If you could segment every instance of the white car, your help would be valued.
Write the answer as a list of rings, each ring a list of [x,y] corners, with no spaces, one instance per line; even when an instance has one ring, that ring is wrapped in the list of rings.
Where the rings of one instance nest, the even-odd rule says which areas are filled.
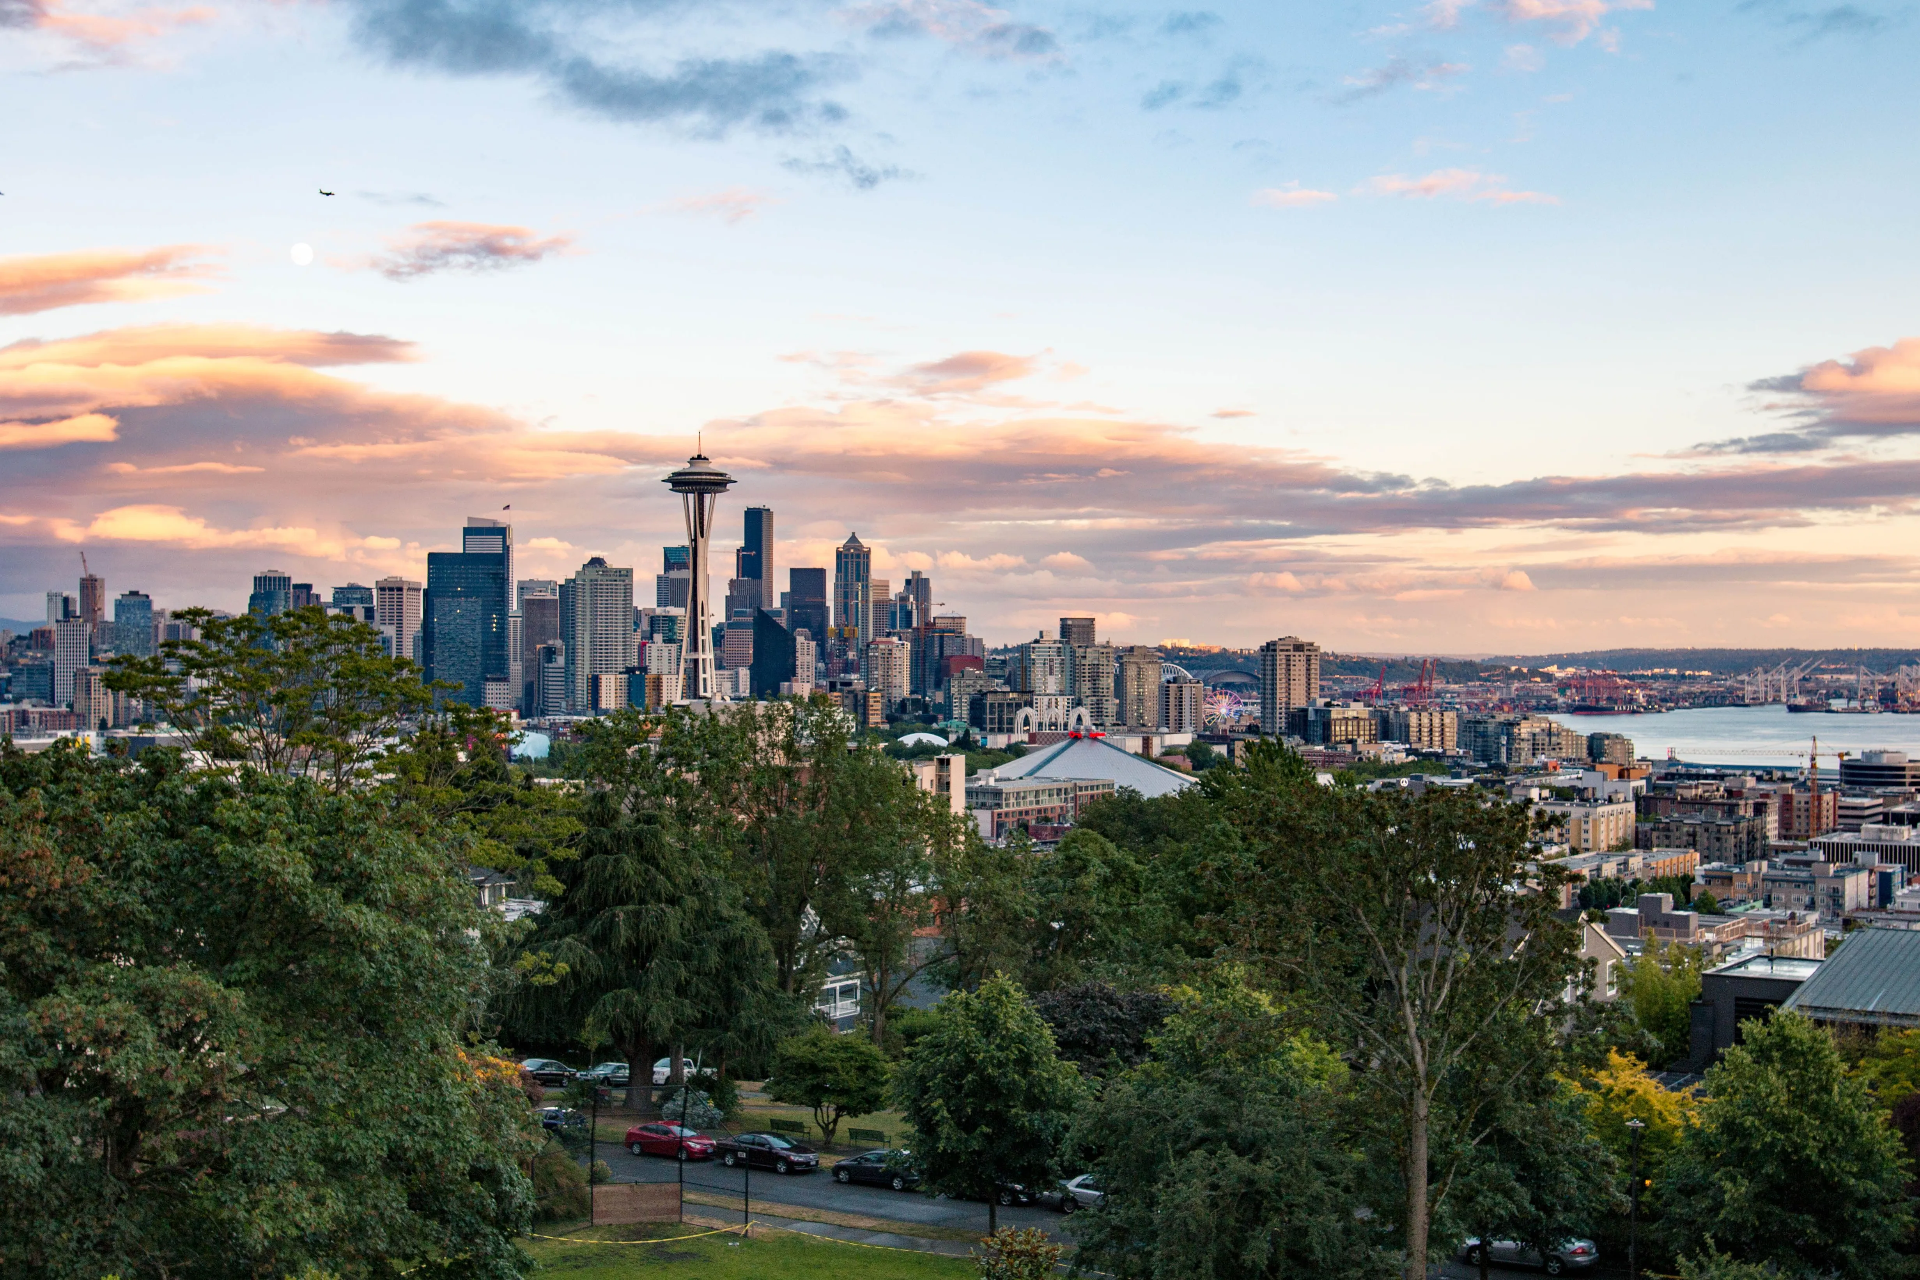
[[[654,1063],[652,1071],[652,1081],[655,1086],[664,1086],[669,1080],[671,1062],[671,1058],[661,1058]],[[691,1060],[682,1058],[683,1074],[690,1078],[696,1074],[697,1070],[695,1063]]]
[[[1104,1196],[1094,1174],[1088,1173],[1062,1182],[1058,1208],[1063,1213],[1071,1213],[1080,1208],[1097,1205]]]

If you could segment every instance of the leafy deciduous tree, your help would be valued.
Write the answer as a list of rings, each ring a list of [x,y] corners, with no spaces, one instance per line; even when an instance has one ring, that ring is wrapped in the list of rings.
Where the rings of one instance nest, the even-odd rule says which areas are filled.
[[[0,1272],[33,1280],[294,1275],[313,1268],[341,1273],[518,1277],[530,1264],[514,1243],[534,1207],[523,1164],[539,1147],[517,1068],[462,1040],[487,985],[484,916],[455,858],[420,815],[369,795],[245,769],[233,777],[185,770],[178,752],[151,750],[134,762],[95,759],[61,747],[31,757],[0,747],[0,1155]]]
[[[1911,1227],[1912,1210],[1903,1193],[1908,1173],[1900,1142],[1862,1082],[1848,1077],[1829,1033],[1799,1014],[1779,1013],[1768,1020],[1743,1023],[1744,1042],[1728,1049],[1721,1062],[1709,1070],[1699,1123],[1686,1131],[1654,1189],[1662,1212],[1661,1230],[1676,1253],[1721,1247],[1743,1262],[1773,1264],[1792,1274],[1833,1274],[1853,1280],[1895,1273],[1895,1248]]]
[[[1093,1160],[1104,1198],[1080,1216],[1078,1260],[1127,1280],[1235,1280],[1310,1274],[1336,1280],[1377,1276],[1388,1263],[1360,1215],[1360,1162],[1343,1136],[1340,1093],[1347,1070],[1324,1043],[1290,1026],[1269,998],[1246,984],[1244,973],[1229,966],[1198,989],[1176,988],[1177,1007],[1151,1039],[1151,1059],[1111,1080],[1097,1102],[1084,1106],[1075,1124],[1072,1146]]]
[[[1499,1036],[1558,1007],[1577,964],[1574,929],[1554,917],[1553,873],[1545,872],[1547,893],[1526,888],[1533,827],[1525,808],[1432,789],[1419,796],[1317,787],[1293,753],[1263,742],[1244,771],[1211,770],[1201,782],[1225,809],[1248,850],[1234,882],[1235,924],[1241,950],[1279,975],[1335,1043],[1366,1065],[1352,1087],[1373,1099],[1366,1112],[1382,1124],[1401,1175],[1399,1220],[1404,1229],[1403,1271],[1408,1280],[1421,1280],[1427,1268],[1431,1217],[1457,1171],[1489,1129],[1481,1112],[1507,1095],[1517,1080],[1549,1071],[1556,1053],[1549,1037],[1533,1036],[1524,1047],[1499,1043]],[[1477,1060],[1499,1061],[1501,1071],[1479,1070]]]
[[[105,685],[151,704],[215,768],[255,767],[271,774],[307,777],[338,791],[366,779],[402,724],[431,705],[433,695],[409,660],[386,655],[378,629],[314,606],[266,617],[250,613],[223,619],[202,608],[180,610],[174,618],[194,625],[199,639],[164,642],[159,656],[114,658]]]
[[[882,1052],[868,1038],[839,1034],[817,1023],[805,1032],[781,1042],[775,1053],[774,1069],[765,1086],[772,1100],[809,1106],[828,1146],[833,1146],[841,1119],[869,1114],[885,1107],[891,1068]]]
[[[1014,981],[996,975],[973,992],[952,991],[936,1006],[941,1024],[914,1046],[895,1076],[895,1097],[914,1133],[913,1150],[926,1190],[988,1201],[990,1232],[997,1226],[997,1189],[1001,1183],[1041,1184],[1053,1174],[1057,1151],[1085,1091],[1076,1069],[1058,1057],[1051,1032]]]

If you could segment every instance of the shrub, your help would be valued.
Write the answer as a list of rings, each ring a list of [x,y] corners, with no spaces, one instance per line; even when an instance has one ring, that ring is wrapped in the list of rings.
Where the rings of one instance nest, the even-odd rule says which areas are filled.
[[[674,1123],[683,1123],[692,1129],[710,1129],[722,1124],[726,1117],[724,1111],[715,1105],[709,1094],[699,1089],[683,1089],[674,1092],[661,1108],[661,1117]]]
[[[981,1241],[980,1247],[972,1252],[981,1280],[1050,1280],[1064,1247],[1051,1242],[1040,1228],[1002,1228]]]
[[[550,1141],[533,1161],[533,1184],[536,1202],[536,1215],[539,1220],[550,1222],[584,1219],[589,1215],[588,1186],[584,1172],[559,1141]]]

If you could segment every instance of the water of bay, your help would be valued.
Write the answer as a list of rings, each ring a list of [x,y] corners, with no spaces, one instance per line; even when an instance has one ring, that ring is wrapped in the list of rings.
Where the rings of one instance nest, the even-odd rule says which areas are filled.
[[[1553,714],[1551,718],[1583,733],[1608,732],[1623,734],[1634,740],[1636,756],[1656,758],[1673,757],[1691,762],[1738,765],[1804,765],[1811,738],[1818,735],[1822,769],[1834,767],[1829,753],[1846,750],[1851,756],[1868,749],[1900,749],[1920,758],[1920,715],[1791,713],[1778,704],[1761,707],[1700,708],[1638,715],[1585,715]]]

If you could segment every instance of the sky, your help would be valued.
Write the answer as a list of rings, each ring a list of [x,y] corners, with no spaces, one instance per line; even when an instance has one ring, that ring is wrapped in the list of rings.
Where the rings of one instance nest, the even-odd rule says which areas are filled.
[[[1616,646],[1920,644],[1920,154],[1913,145],[1920,10],[1880,0],[1518,0],[1097,7],[948,0],[329,0],[0,0],[0,617],[35,619],[81,565],[164,606],[243,607],[253,572],[276,567],[321,587],[424,572],[427,551],[455,549],[466,516],[511,519],[520,576],[564,577],[592,554],[635,567],[643,602],[682,515],[659,479],[700,447],[739,481],[721,503],[715,573],[723,577],[748,504],[776,510],[778,584],[857,531],[882,578],[928,572],[936,599],[998,644],[1092,613],[1106,639],[1248,645],[1289,633],[1358,653],[1541,653]]]

